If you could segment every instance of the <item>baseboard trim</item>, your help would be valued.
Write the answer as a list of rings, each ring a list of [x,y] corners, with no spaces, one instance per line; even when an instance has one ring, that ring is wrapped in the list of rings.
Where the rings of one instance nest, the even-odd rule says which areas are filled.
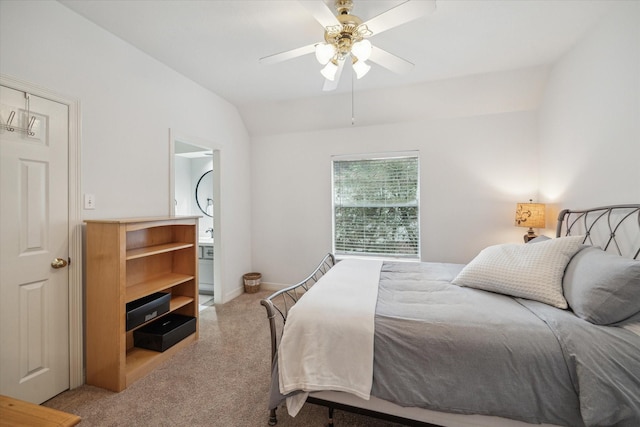
[[[285,288],[292,285],[288,284],[283,284],[266,282],[262,282],[260,283],[261,287],[261,290],[277,291]]]
[[[230,301],[244,293],[244,287],[239,287],[225,294],[224,295],[224,299],[221,304],[223,304]]]

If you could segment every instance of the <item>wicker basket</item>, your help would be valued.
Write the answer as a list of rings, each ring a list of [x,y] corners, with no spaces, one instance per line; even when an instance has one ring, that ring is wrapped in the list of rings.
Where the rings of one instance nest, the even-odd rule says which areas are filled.
[[[244,285],[245,292],[250,293],[254,293],[259,291],[260,287],[261,273],[251,272],[253,273],[247,273],[243,275]]]

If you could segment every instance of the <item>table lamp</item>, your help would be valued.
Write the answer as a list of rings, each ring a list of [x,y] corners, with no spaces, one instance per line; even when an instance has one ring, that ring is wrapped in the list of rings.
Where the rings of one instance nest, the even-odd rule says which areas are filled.
[[[545,219],[545,204],[537,203],[532,203],[531,198],[529,203],[517,203],[515,218],[515,226],[528,227],[528,232],[524,236],[524,241],[525,243],[531,240],[537,236],[532,228],[545,228],[546,224]]]

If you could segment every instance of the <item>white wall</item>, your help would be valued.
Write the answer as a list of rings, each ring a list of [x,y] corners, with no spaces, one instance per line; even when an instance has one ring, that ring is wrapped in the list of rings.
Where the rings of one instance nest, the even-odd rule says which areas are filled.
[[[640,2],[619,2],[608,17],[559,61],[552,70],[545,96],[540,108],[540,188],[541,198],[552,205],[554,212],[566,208],[583,208],[611,204],[640,203]]]
[[[520,242],[526,229],[513,226],[516,202],[537,196],[537,163],[534,150],[537,139],[537,113],[524,111],[469,117],[419,121],[405,123],[269,136],[253,139],[252,161],[253,229],[253,267],[262,273],[264,283],[291,284],[305,277],[326,252],[331,252],[331,155],[419,150],[421,173],[421,251],[423,260],[466,263],[487,245],[509,241]]]
[[[492,113],[536,110],[539,104],[541,94],[544,89],[548,72],[547,65],[529,68],[484,74],[469,75],[445,80],[432,81],[406,86],[363,91],[357,89],[353,98],[351,93],[324,93],[322,98],[315,97],[242,106],[243,118],[249,129],[259,130],[260,134],[251,137],[347,127],[351,124],[353,110],[357,126],[369,126],[382,124],[479,115]]]
[[[290,284],[304,277],[324,253],[331,250],[330,156],[335,154],[401,150],[419,150],[421,154],[421,203],[422,259],[432,261],[467,262],[482,248],[490,244],[520,240],[525,229],[512,227],[515,202],[533,198],[548,203],[546,235],[554,235],[556,213],[562,208],[578,208],[621,203],[640,203],[640,24],[640,2],[618,2],[608,16],[553,67],[548,83],[537,92],[540,80],[523,78],[529,73],[517,71],[499,76],[473,76],[473,88],[469,91],[469,78],[430,83],[420,89],[428,105],[440,104],[441,108],[404,105],[412,122],[349,128],[331,131],[303,132],[253,138],[252,169],[254,267],[262,272],[265,283]],[[365,94],[367,102],[387,102],[388,97]],[[421,120],[412,115],[416,109],[421,111]]]
[[[218,96],[189,80],[56,2],[50,1],[1,1],[0,9],[0,73],[39,85],[81,102],[82,187],[84,192],[96,194],[96,210],[83,212],[86,219],[168,215],[169,208],[169,128],[210,141],[220,148],[221,168],[221,209],[223,257],[223,300],[227,300],[242,291],[242,274],[251,270],[250,238],[249,137],[236,108]]]
[[[192,189],[192,163],[190,159],[176,155],[174,159],[175,181],[175,215],[192,215],[193,209],[193,203],[192,202],[195,198]]]

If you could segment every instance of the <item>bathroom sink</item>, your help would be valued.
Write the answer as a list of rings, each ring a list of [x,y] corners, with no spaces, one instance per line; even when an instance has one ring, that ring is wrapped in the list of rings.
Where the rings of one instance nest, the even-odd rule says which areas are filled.
[[[213,238],[203,237],[199,237],[199,245],[213,245]]]

